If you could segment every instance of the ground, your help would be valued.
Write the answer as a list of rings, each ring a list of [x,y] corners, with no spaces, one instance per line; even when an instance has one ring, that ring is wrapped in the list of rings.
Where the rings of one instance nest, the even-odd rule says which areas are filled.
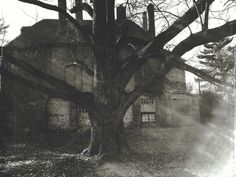
[[[13,143],[9,143],[5,156],[1,156],[2,165],[0,166],[2,177],[12,176],[21,177],[83,177],[81,176],[90,177],[233,177],[233,167],[231,155],[232,141],[227,131],[223,129],[219,130],[215,124],[203,125],[198,124],[193,126],[178,128],[147,128],[131,129],[127,131],[128,141],[133,153],[122,157],[118,162],[111,162],[100,165],[95,165],[95,158],[87,158],[75,152],[82,150],[80,144],[85,142],[79,142],[79,138],[69,142],[69,137],[65,137],[63,144],[56,142],[57,138],[53,138],[47,146],[43,146],[38,143],[17,142]]]

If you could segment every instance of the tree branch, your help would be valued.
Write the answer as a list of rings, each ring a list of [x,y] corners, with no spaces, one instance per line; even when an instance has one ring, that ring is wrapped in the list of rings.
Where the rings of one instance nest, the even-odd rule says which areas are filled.
[[[165,62],[165,65],[167,65],[167,67],[173,66],[180,69],[188,71],[200,77],[205,80],[210,82],[214,84],[218,84],[225,85],[230,87],[234,87],[233,86],[231,83],[227,83],[219,79],[213,77],[203,70],[198,69],[191,66],[185,63],[186,60],[175,55],[174,54],[173,52],[168,52],[170,51],[165,50],[167,58]]]
[[[183,16],[179,18],[166,30],[160,34],[155,37],[153,41],[149,43],[144,47],[143,48],[127,58],[129,62],[124,66],[122,70],[121,79],[123,83],[121,86],[126,86],[127,83],[134,73],[146,62],[149,57],[150,59],[150,55],[154,55],[159,58],[163,58],[162,48],[164,45],[172,39],[185,28],[195,20],[198,16],[204,12],[206,1],[209,5],[215,0],[198,0],[195,5],[188,10]],[[197,8],[198,10],[195,9]]]
[[[196,19],[200,16],[198,15],[204,13],[206,1],[209,5],[215,0],[198,0],[195,5],[188,10],[184,15],[176,20],[168,29],[156,36],[152,42],[151,43],[148,50],[150,51],[162,48],[164,45],[172,39],[190,24]],[[199,10],[196,10],[197,9]]]
[[[3,48],[9,51],[12,50],[12,51],[16,50],[21,51],[27,51],[36,50],[41,48],[45,49],[46,48],[56,48],[63,47],[67,48],[76,47],[81,45],[85,47],[89,47],[90,46],[86,43],[82,42],[72,42],[74,43],[68,42],[52,42],[48,43],[49,42],[45,43],[40,43],[35,45],[23,46],[8,46]]]
[[[135,73],[136,72],[148,61],[148,59],[152,58],[154,57],[159,59],[157,60],[163,61],[163,59],[165,56],[165,54],[160,51],[158,52],[146,53],[146,51],[144,55],[137,52],[133,54],[126,58],[128,61],[123,67],[121,71],[120,80],[120,86],[122,89],[125,88],[131,78]]]
[[[38,79],[41,79],[56,87],[60,87],[58,88],[67,90],[63,87],[70,87],[69,89],[77,90],[74,88],[70,88],[74,86],[71,86],[69,85],[63,81],[52,76],[43,72],[39,69],[38,69],[33,66],[29,64],[25,61],[21,59],[13,57],[12,55],[8,54],[5,51],[4,55],[5,61],[9,62],[14,65],[15,65],[20,68],[29,73]]]
[[[158,71],[156,71],[153,75],[148,78],[150,79],[145,80],[137,86],[136,85],[135,89],[126,95],[125,96],[123,105],[126,109],[127,108],[143,94],[146,90],[150,88],[154,85],[162,85],[166,75],[173,67],[174,66],[169,63],[173,60],[170,60],[170,58],[166,58],[166,59],[160,67]]]
[[[19,47],[15,46],[11,47],[7,46],[8,47],[4,47],[4,50],[6,50],[10,52],[17,51],[28,51],[37,50],[41,48],[50,48],[63,47],[67,48],[72,47],[77,47],[80,42],[76,43],[44,43],[37,45],[33,45],[25,47]],[[71,52],[71,56],[72,55],[75,62],[71,63],[65,66],[67,67],[76,66],[80,65],[87,73],[88,75],[93,76],[94,74],[94,73],[93,69],[86,64],[86,63],[81,60],[78,59],[73,56],[73,52]],[[85,45],[85,43],[80,43],[83,45]]]
[[[210,7],[207,1],[206,3],[205,7],[206,5],[205,10],[204,21],[203,28],[201,29],[205,30],[208,29],[209,17],[209,13]]]
[[[90,31],[82,25],[75,19],[69,14],[65,11],[58,7],[54,5],[52,5],[36,0],[18,0],[25,3],[33,4],[46,9],[55,11],[61,14],[69,20],[80,32],[86,36],[87,42],[91,43],[89,44],[94,44],[93,36],[91,31]]]
[[[147,49],[143,48],[142,51],[143,49],[142,55],[137,55],[138,52],[130,56],[129,55],[130,60],[123,69],[122,72],[121,77],[125,87],[128,82],[132,76],[148,59],[149,58],[153,57],[161,59],[162,58],[168,55],[174,55],[178,57],[182,56],[182,55],[196,46],[210,42],[218,41],[219,40],[223,38],[231,35],[236,34],[236,20],[226,23],[225,25],[212,29],[211,29],[190,35],[189,37],[176,46],[172,52],[172,54],[168,51],[164,50],[161,52],[163,50],[159,50],[159,56],[157,56],[157,52],[149,52],[148,56],[147,53]]]
[[[233,88],[233,84],[229,83],[227,83],[219,79],[213,77],[208,74],[202,70],[195,68],[179,60],[179,59],[178,57],[176,61],[176,58],[174,62],[175,63],[175,67],[179,68],[180,69],[188,71],[205,80],[210,82],[211,83],[215,84],[219,84],[231,87]]]
[[[153,83],[155,83],[155,85],[159,85],[163,84],[163,80],[164,76],[163,75],[159,75],[155,77],[155,76],[150,77],[149,79],[145,81],[141,84],[138,86],[132,91],[126,95],[125,96],[122,106],[123,108],[128,109],[132,103],[134,103],[148,88],[152,87]]]
[[[63,91],[63,93],[70,93],[71,96],[73,96],[80,101],[82,102],[80,103],[87,105],[92,103],[93,97],[92,93],[87,92],[83,92],[79,90],[73,86],[65,82],[50,75],[45,73],[31,65],[30,65],[26,62],[23,60],[18,59],[10,55],[5,52],[4,54],[4,58],[6,58],[6,61],[11,63],[11,64],[15,65],[20,68],[29,73],[36,78],[48,83],[52,86]]]
[[[221,26],[216,28],[210,29],[196,33],[191,35],[187,38],[178,44],[172,51],[175,56],[182,56],[183,54],[197,46],[201,45],[206,43],[213,42],[217,41],[226,37],[229,36],[236,34],[236,20],[229,22]]]
[[[120,27],[120,31],[116,41],[116,44],[115,49],[119,51],[120,51],[120,50],[122,46],[123,45],[124,45],[127,40],[128,34],[127,36],[128,32],[128,24],[126,20],[120,25],[119,29]]]
[[[196,1],[194,0],[193,1],[193,3],[195,7],[199,17],[201,25],[203,26],[203,21],[200,13],[199,13],[198,9],[196,5]]]
[[[124,100],[123,105],[124,108],[128,108],[132,103],[140,97],[143,92],[154,85],[154,83],[159,85],[163,84],[163,80],[170,70],[174,67],[179,68],[179,69],[188,71],[200,77],[205,80],[215,84],[219,84],[224,85],[231,87],[233,87],[233,85],[229,83],[227,83],[211,76],[205,72],[203,71],[186,64],[184,59],[175,56],[170,52],[165,50],[162,52],[166,54],[165,60],[157,72],[148,79],[143,81],[140,85],[136,86],[135,89],[126,95],[125,96]]]
[[[13,73],[12,72],[7,70],[2,67],[0,69],[0,73],[6,77],[11,80],[27,86],[35,90],[51,96],[61,98],[63,99],[72,101],[77,103],[78,101],[78,100],[73,94],[73,96],[68,94],[67,92],[60,91],[60,90],[47,87],[29,80],[19,75],[17,75]]]
[[[92,18],[93,16],[93,9],[90,5],[86,3],[81,3],[83,4],[78,4],[71,9],[70,10],[71,13],[75,13],[79,11],[79,10],[83,10],[87,12]]]

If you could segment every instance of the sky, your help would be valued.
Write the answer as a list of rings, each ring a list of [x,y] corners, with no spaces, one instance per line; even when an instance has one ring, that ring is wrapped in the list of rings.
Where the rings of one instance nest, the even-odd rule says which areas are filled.
[[[17,0],[0,0],[0,17],[3,17],[6,25],[9,25],[8,31],[6,35],[6,39],[8,40],[12,40],[13,39],[20,34],[20,30],[22,26],[30,26],[34,24],[35,22],[39,21],[44,18],[49,18],[56,19],[59,15],[55,12],[38,7],[28,4],[20,2]]]
[[[6,25],[9,25],[8,31],[6,34],[5,39],[9,41],[13,39],[20,34],[21,27],[24,26],[30,26],[44,18],[57,19],[58,17],[58,13],[53,11],[48,10],[32,5],[20,2],[17,0],[0,0],[0,17],[3,17]],[[193,84],[194,84],[194,88],[197,88],[193,75],[189,73],[186,73],[186,77],[187,83],[189,82]],[[188,58],[192,58],[196,56],[200,49],[199,48],[194,50],[193,50],[185,55]],[[219,10],[221,10],[223,0],[218,0],[217,3],[220,3],[215,5],[214,9]],[[216,26],[222,25],[224,22],[220,20],[216,20],[212,23],[215,27]],[[235,17],[236,15],[236,8],[229,13],[230,15],[229,19]],[[186,36],[182,33],[177,36],[178,40],[184,38],[188,36]],[[67,0],[68,2],[68,8],[72,8],[72,0]],[[57,0],[48,0],[48,3],[55,4],[57,4]],[[195,25],[192,30],[196,30],[200,27]],[[185,33],[187,33],[187,29],[186,28]],[[123,0],[118,0],[121,1]]]

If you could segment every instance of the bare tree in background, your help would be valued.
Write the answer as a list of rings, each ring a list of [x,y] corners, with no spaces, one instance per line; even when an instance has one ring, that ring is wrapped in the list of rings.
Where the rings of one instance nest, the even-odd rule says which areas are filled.
[[[95,57],[97,69],[97,78],[98,82],[93,93],[85,93],[74,87],[45,73],[42,73],[39,69],[22,62],[14,57],[6,51],[5,56],[9,62],[21,68],[33,76],[38,77],[43,81],[39,85],[7,71],[1,68],[1,72],[11,79],[20,81],[29,86],[51,95],[76,102],[84,106],[89,112],[91,127],[91,138],[89,146],[84,152],[88,155],[105,154],[109,157],[116,157],[120,154],[129,151],[125,138],[123,118],[128,108],[148,89],[155,85],[162,86],[165,77],[173,67],[188,71],[204,79],[216,84],[224,84],[227,86],[233,86],[229,83],[225,83],[221,80],[213,77],[201,70],[186,64],[182,56],[193,48],[210,42],[214,42],[236,33],[236,20],[231,20],[216,28],[208,28],[208,19],[206,14],[205,19],[201,20],[202,28],[199,32],[191,32],[188,37],[175,44],[172,48],[168,50],[167,44],[196,20],[202,19],[201,15],[205,12],[208,14],[209,8],[216,1],[212,0],[182,1],[180,2],[186,3],[187,9],[177,5],[180,1],[176,0],[164,1],[165,0],[156,1],[152,1],[157,12],[155,18],[162,18],[166,23],[164,26],[160,25],[156,25],[158,34],[144,46],[140,49],[134,49],[135,51],[124,59],[119,59],[120,46],[128,45],[126,38],[125,21],[120,24],[120,32],[116,34],[114,12],[115,0],[93,0],[93,7],[84,2],[80,7],[91,15],[93,22],[93,30],[90,31],[77,21],[66,11],[54,5],[35,0],[19,0],[19,1],[36,5],[47,9],[56,11],[65,17],[74,25],[76,29],[86,37],[87,43],[92,50]],[[147,79],[138,85],[131,91],[127,93],[125,88],[132,77],[150,58],[155,58],[160,64],[154,73]],[[168,12],[168,5],[174,6],[180,13],[176,15]],[[127,5],[131,13],[134,11],[131,4]],[[42,84],[46,82],[54,87],[52,88]],[[143,1],[139,1],[140,7],[144,7]],[[166,6],[161,9],[162,4]]]
[[[0,153],[4,151],[4,140],[7,126],[5,116],[6,109],[5,102],[4,94],[2,92],[2,78],[0,74],[0,123],[1,121],[0,128]],[[4,45],[6,41],[5,40],[5,35],[7,31],[8,26],[5,25],[3,17],[1,20],[0,18],[0,46],[2,46]],[[1,47],[0,52],[0,70],[2,67],[2,61],[3,51]]]
[[[7,30],[8,27],[9,26],[5,25],[4,19],[2,17],[0,20],[0,42],[2,47],[7,41],[6,42],[5,37]]]

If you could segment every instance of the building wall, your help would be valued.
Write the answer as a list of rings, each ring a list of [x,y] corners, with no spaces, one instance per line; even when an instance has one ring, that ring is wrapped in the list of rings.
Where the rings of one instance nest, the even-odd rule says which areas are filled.
[[[9,102],[9,107],[11,107],[7,114],[9,121],[11,132],[16,133],[14,134],[28,133],[41,130],[45,128],[45,109],[46,111],[45,105],[47,98],[47,96],[32,89],[30,89],[24,85],[18,82],[8,81],[10,82],[6,82],[6,86],[9,91],[7,95]],[[43,67],[43,60],[41,60],[35,55],[35,51],[31,52],[25,51],[26,52],[17,51],[13,53],[17,58],[22,59],[30,64],[34,63],[33,65],[39,68]],[[38,79],[33,79],[31,75],[16,67],[12,65],[8,65],[8,69],[15,73],[16,75],[20,75],[24,77],[33,81],[38,82]],[[44,56],[47,56],[48,53],[45,50]]]
[[[199,100],[197,96],[186,93],[185,72],[174,67],[166,76],[168,80],[162,89],[155,86],[151,90],[149,94],[151,93],[153,97],[155,102],[154,107],[155,105],[155,111],[142,108],[142,104],[141,103],[143,98],[145,94],[140,97],[136,102],[134,108],[134,115],[137,117],[132,120],[137,122],[132,125],[141,126],[145,126],[149,124],[157,126],[187,126],[192,124],[199,120],[199,104],[198,100]],[[149,63],[148,61],[135,76],[135,84],[138,84],[152,75],[155,71],[159,64],[155,59],[151,59]],[[155,122],[144,123],[141,121],[142,119],[143,112],[155,112],[156,120]],[[158,89],[162,90],[162,93],[158,91]]]
[[[45,108],[47,96],[46,98],[46,96],[35,91],[36,90],[29,89],[25,86],[21,84],[10,82],[11,86],[10,92],[8,96],[9,101],[10,103],[9,105],[11,108],[7,114],[7,119],[8,117],[11,131],[12,132],[16,134],[27,133],[38,131],[39,131],[46,128],[46,119],[44,119],[46,114],[46,106]]]
[[[173,94],[170,101],[169,102],[168,106],[167,106],[170,111],[169,112],[171,116],[171,120],[173,125],[176,126],[192,125],[193,124],[196,122],[195,112],[193,112],[193,107],[195,106],[197,106],[192,104],[193,96],[189,95],[185,93],[176,93],[178,94]]]
[[[78,121],[79,112],[78,106],[72,103],[58,98],[52,98],[36,91],[17,82],[12,82],[8,84],[11,91],[12,106],[13,108],[9,114],[9,116],[12,121],[13,132],[20,132],[40,130],[48,128],[53,130],[74,129],[78,128],[79,120]],[[13,52],[16,58],[22,59],[37,68],[80,89],[84,91],[92,91],[95,85],[94,76],[88,74],[81,65],[72,65],[76,60],[81,61],[86,61],[89,67],[93,69],[93,57],[90,50],[85,46],[80,46],[74,49],[62,47],[58,47],[47,49],[39,49],[27,51],[17,51]],[[12,65],[10,67],[11,71],[37,83],[39,81],[23,71]]]
[[[88,113],[79,106],[58,98],[51,98],[38,92],[28,88],[15,82],[16,87],[11,87],[13,95],[14,105],[14,119],[21,123],[23,127],[37,121],[33,121],[31,120],[38,119],[42,121],[44,126],[54,129],[73,129],[81,124],[89,125],[88,117]],[[33,49],[28,51],[15,51],[14,54],[17,58],[22,58],[30,64],[66,82],[83,91],[92,91],[96,85],[96,76],[87,73],[86,68],[80,64],[81,61],[86,63],[89,68],[95,71],[94,58],[91,51],[88,47],[81,44],[76,47],[61,47]],[[167,77],[174,85],[175,90],[167,85],[165,90],[168,94],[163,96],[159,95],[161,90],[160,86],[156,86],[151,89],[151,93],[154,101],[153,110],[149,110],[149,108],[141,104],[142,100],[147,94],[142,95],[128,110],[124,118],[125,125],[140,126],[142,125],[142,115],[147,112],[155,113],[156,121],[151,124],[163,126],[165,121],[169,124],[173,124],[173,117],[178,114],[171,114],[165,109],[175,110],[180,105],[174,102],[169,95],[177,90],[185,91],[186,89],[184,72],[175,68],[170,71]],[[126,92],[133,90],[135,86],[152,75],[160,65],[159,61],[155,59],[150,59],[130,81],[126,88]],[[31,45],[27,43],[29,39],[27,35],[29,35],[30,28],[35,29],[31,32],[33,37],[35,34],[45,35],[51,39],[52,34],[48,34],[50,30],[55,28],[55,20],[52,24],[49,19],[48,23],[42,21],[29,28],[28,30],[21,35],[21,40],[17,39],[12,43],[17,44],[22,44],[22,39],[24,44]],[[124,58],[133,52],[133,48],[129,46],[124,46],[119,57]],[[12,66],[11,69],[17,73],[24,76],[29,79],[38,82],[37,80],[21,70]],[[139,35],[146,33],[140,28],[135,25],[131,28],[136,31],[131,33],[145,39],[144,35]],[[42,34],[36,30],[43,24],[47,26],[49,22],[52,26],[46,30]],[[137,49],[143,46],[140,44],[136,45]],[[22,89],[26,92],[24,94],[20,94]],[[32,119],[31,119],[35,114],[39,115],[37,119],[36,116]],[[191,103],[197,105],[197,101],[196,100]],[[195,110],[197,116],[197,107]],[[81,35],[78,39],[83,38]],[[68,38],[71,36],[63,36]],[[74,39],[74,35],[70,37]],[[31,122],[31,123],[26,123],[26,121]],[[14,99],[16,95],[18,98]],[[189,98],[188,103],[191,102]],[[65,39],[59,39],[63,41]]]
[[[126,114],[129,115],[133,115],[136,117],[125,117],[130,121],[125,121],[128,123],[127,127],[131,125],[136,127],[149,126],[168,127],[189,126],[199,121],[199,100],[198,96],[192,95],[186,93],[183,93],[179,94],[174,94],[170,97],[163,95],[159,97],[159,96],[154,97],[155,101],[155,110],[147,108],[142,107],[141,101],[143,97],[143,96],[137,100],[133,106],[133,114]],[[156,118],[155,122],[142,122],[142,114],[147,113],[155,113]],[[181,95],[183,96],[178,96]],[[131,110],[127,111],[128,112]]]
[[[57,98],[50,98],[47,103],[47,111],[48,127],[53,130],[57,130],[59,129],[63,130],[68,129],[75,129],[77,128],[78,120],[78,110],[77,105],[74,104],[74,103]]]
[[[80,125],[89,126],[88,113],[79,109],[78,106],[64,100],[56,98],[50,98],[20,84],[16,84],[13,93],[19,98],[15,100],[15,108],[13,116],[18,117],[16,118],[17,125],[25,129],[38,126],[35,122],[41,122],[40,127],[47,126],[51,129],[57,130],[64,129],[77,129]],[[174,94],[178,89],[183,91],[186,89],[185,82],[185,76],[183,71],[174,68],[170,72],[167,77],[170,81],[174,83],[174,86],[166,86],[164,96],[157,95],[153,95],[154,104],[152,110],[140,104],[146,95],[141,96],[128,110],[124,118],[125,126],[127,127],[134,126],[134,127],[147,125],[164,126],[181,126],[190,124],[192,122],[191,117],[199,117],[198,103],[198,99],[192,96],[185,94],[184,99],[175,99]],[[32,51],[26,58],[23,52],[26,61],[59,79],[63,80],[81,90],[86,91],[92,91],[96,84],[96,81],[93,76],[89,75],[81,65],[69,65],[77,60],[86,60],[88,65],[91,68],[95,69],[93,64],[91,52],[85,47],[81,47],[72,55],[77,58],[72,58],[71,51],[64,48],[54,48],[45,52],[46,51],[38,52],[34,56]],[[156,59],[151,59],[149,63],[143,67],[139,73],[132,77],[126,88],[127,92],[132,91],[137,84],[154,72],[159,63],[156,63]],[[146,123],[142,122],[142,117],[146,112],[155,114],[155,122]],[[29,78],[28,74],[18,70],[17,68],[12,67],[11,69],[28,78]],[[20,90],[23,90],[27,93],[21,94]],[[27,99],[23,102],[25,95],[27,95]],[[14,54],[21,57],[21,53]],[[42,60],[42,58],[47,58],[47,60]]]
[[[177,68],[173,68],[167,75],[166,77],[171,81],[176,82],[185,83],[185,73],[184,71]]]

